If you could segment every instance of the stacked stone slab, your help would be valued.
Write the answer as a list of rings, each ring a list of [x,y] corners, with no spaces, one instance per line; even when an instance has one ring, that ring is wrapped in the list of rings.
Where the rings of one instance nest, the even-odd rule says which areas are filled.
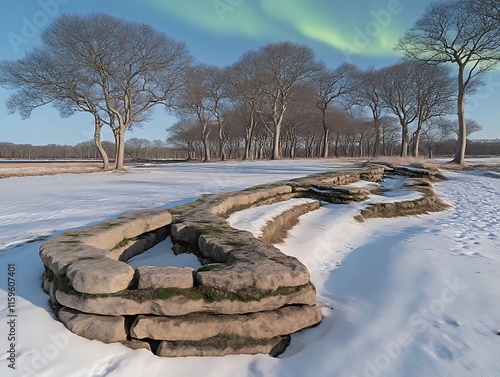
[[[88,227],[63,233],[44,243],[40,249],[40,255],[46,269],[43,285],[59,315],[59,319],[73,332],[84,337],[109,343],[121,342],[130,347],[152,349],[159,356],[218,356],[227,354],[256,353],[279,354],[286,348],[290,334],[318,324],[321,320],[321,312],[316,302],[316,293],[306,267],[295,258],[282,253],[276,248],[254,237],[251,233],[231,228],[224,219],[232,212],[254,206],[287,200],[294,197],[315,197],[313,188],[347,184],[362,179],[376,181],[383,179],[384,169],[380,167],[366,168],[349,171],[325,173],[283,183],[256,187],[238,192],[204,196],[195,202],[166,210],[135,212]],[[187,252],[195,253],[202,263],[202,268],[141,266],[134,270],[126,261],[164,240],[170,234],[176,253]],[[287,213],[288,217],[319,208],[319,201]],[[346,190],[336,190],[346,198]],[[351,192],[354,198],[360,192]]]

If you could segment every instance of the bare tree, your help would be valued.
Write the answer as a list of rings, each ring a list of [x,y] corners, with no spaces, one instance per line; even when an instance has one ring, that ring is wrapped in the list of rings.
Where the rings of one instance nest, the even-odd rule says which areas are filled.
[[[144,150],[146,154],[145,154],[144,158],[148,158],[147,150],[151,145],[150,141],[146,139],[142,138],[132,138],[125,142],[125,144],[126,152],[134,159],[138,159],[143,158],[142,153]]]
[[[303,128],[311,126],[311,122],[318,122],[317,111],[315,111],[316,100],[315,95],[315,89],[310,85],[303,85],[301,89],[299,89],[297,95],[292,98],[290,102],[290,107],[285,116],[283,123],[283,134],[285,155],[291,158],[295,158],[297,154],[298,142],[299,135]]]
[[[333,101],[348,94],[351,88],[350,82],[355,71],[355,66],[345,63],[334,70],[324,67],[314,76],[313,83],[315,88],[317,99],[316,105],[320,111],[322,116],[323,136],[323,145],[322,158],[329,158],[330,130],[327,123],[327,113]]]
[[[69,117],[78,111],[90,113],[93,117],[94,123],[94,141],[103,162],[103,169],[109,169],[109,158],[101,142],[101,130],[104,124],[109,123],[105,121],[106,112],[102,111],[102,95],[96,86],[96,81],[92,75],[80,66],[77,62],[65,55],[59,55],[56,50],[46,45],[27,53],[26,57],[13,61],[1,61],[0,66],[0,85],[17,91],[8,98],[7,105],[9,113],[18,112],[23,119],[29,118],[35,109],[51,103],[59,112],[62,117]]]
[[[253,159],[253,138],[258,118],[258,112],[261,108],[264,87],[265,83],[260,77],[259,64],[259,57],[257,51],[251,51],[246,53],[229,69],[228,74],[229,94],[235,104],[233,106],[244,115],[245,121],[245,143],[244,160]]]
[[[182,89],[178,105],[178,113],[182,116],[186,117],[193,116],[197,118],[201,133],[201,139],[203,144],[204,154],[204,162],[211,162],[211,153],[209,139],[213,124],[216,120],[217,111],[213,110],[218,106],[214,102],[212,94],[209,90],[210,82],[210,75],[218,68],[211,66],[201,64],[189,68],[187,75],[187,80],[186,84]]]
[[[472,6],[474,9],[473,11],[476,13],[496,21],[500,21],[500,2],[497,0],[471,0]]]
[[[418,98],[416,94],[416,87],[413,74],[415,69],[415,64],[406,62],[401,62],[388,67],[383,68],[380,72],[381,77],[380,84],[380,95],[386,106],[399,120],[401,128],[401,142],[400,157],[406,157],[408,153],[409,135],[409,124],[416,120],[418,116]]]
[[[351,103],[362,108],[368,108],[372,116],[372,126],[374,130],[374,134],[375,140],[373,154],[374,156],[378,156],[380,152],[380,143],[381,121],[386,106],[382,98],[381,77],[381,71],[371,68],[370,68],[365,71],[357,70],[351,83]]]
[[[340,153],[339,149],[341,136],[347,132],[348,134],[352,129],[352,120],[344,110],[334,107],[332,107],[327,114],[328,123],[331,124],[331,131],[334,135],[334,153],[335,157],[339,157]]]
[[[438,140],[442,140],[447,135],[443,135],[442,128],[441,130],[440,123],[444,120],[440,119],[431,119],[425,123],[422,127],[422,132],[425,137],[427,142],[428,156],[432,160],[434,154],[435,146]]]
[[[444,117],[452,112],[452,101],[454,97],[455,87],[450,77],[451,70],[450,67],[430,65],[423,62],[418,62],[415,64],[410,62],[415,68],[413,73],[417,102],[417,124],[411,140],[413,152],[412,153],[414,157],[418,157],[419,151],[420,139],[423,125],[430,120],[437,117]]]
[[[208,72],[206,85],[207,93],[211,103],[209,109],[214,117],[218,127],[219,149],[219,154],[222,161],[226,161],[226,146],[227,138],[226,131],[227,117],[230,111],[229,94],[229,82],[228,69],[223,69],[216,67],[211,67]]]
[[[382,146],[382,150],[384,155],[394,155],[397,146],[399,142],[399,128],[398,121],[394,117],[384,116],[380,120],[380,125]]]
[[[493,69],[498,65],[500,58],[500,24],[498,18],[492,17],[479,10],[483,2],[481,0],[479,8],[476,0],[449,0],[444,2],[433,3],[427,7],[423,15],[415,24],[398,42],[394,50],[404,52],[407,57],[435,64],[444,63],[454,63],[458,68],[458,91],[457,104],[459,128],[459,138],[455,157],[453,161],[458,164],[463,165],[465,156],[466,140],[465,97],[474,80],[482,73]],[[498,10],[498,2],[493,0],[492,5]]]
[[[313,50],[309,47],[305,45],[300,45],[289,42],[285,42],[275,44],[271,43],[261,48],[258,52],[258,58],[259,70],[265,83],[263,90],[269,105],[268,111],[261,111],[261,114],[267,117],[272,125],[273,141],[272,159],[280,159],[281,154],[280,141],[281,130],[284,117],[288,107],[291,98],[297,94],[297,89],[299,85],[311,77],[313,73],[319,70],[321,66],[315,60],[315,56]]]
[[[160,150],[165,147],[165,143],[164,141],[159,139],[156,139],[151,142],[152,147],[155,149],[155,157],[156,159],[160,159],[161,158],[160,154]]]
[[[158,105],[163,105],[169,108],[173,106],[173,99],[184,82],[184,73],[191,59],[184,44],[171,39],[147,25],[130,22],[104,14],[90,14],[85,16],[75,15],[64,15],[55,20],[42,34],[43,48],[28,56],[33,56],[46,54],[54,60],[52,65],[41,76],[43,86],[39,85],[40,81],[31,80],[25,84],[11,102],[10,106],[24,94],[33,90],[31,98],[38,106],[55,101],[60,110],[69,114],[77,107],[98,115],[102,119],[102,113],[109,118],[109,124],[116,122],[117,151],[116,168],[123,169],[125,131],[143,121],[152,107]],[[15,73],[20,68],[30,68],[29,75],[37,76],[41,74],[34,67],[24,66],[18,61],[3,62],[0,68],[2,74],[13,87],[17,78]],[[80,92],[83,84],[93,92],[90,98],[83,96]],[[68,78],[70,68],[74,73],[73,79]],[[92,109],[85,102],[85,98],[89,99]],[[99,125],[96,118],[96,130]],[[47,90],[51,86],[56,89]]]
[[[200,140],[197,122],[187,118],[181,118],[169,128],[166,130],[169,134],[168,138],[168,142],[187,151],[187,159],[192,160],[196,159],[196,145]]]
[[[443,138],[448,137],[452,135],[458,138],[460,135],[460,128],[458,123],[449,119],[439,119],[437,122],[437,126],[439,129]],[[483,129],[481,125],[476,121],[471,119],[467,119],[466,121],[468,125],[467,130],[466,137],[469,137],[473,133],[481,131]]]

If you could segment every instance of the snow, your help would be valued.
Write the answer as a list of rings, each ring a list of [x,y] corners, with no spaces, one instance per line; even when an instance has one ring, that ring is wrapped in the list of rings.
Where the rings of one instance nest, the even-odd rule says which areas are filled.
[[[175,255],[172,249],[173,245],[170,237],[167,237],[167,239],[159,243],[150,249],[143,253],[130,259],[127,263],[133,267],[134,269],[140,266],[172,266],[181,267],[188,266],[197,269],[201,267],[201,264],[198,259],[194,254],[183,254]]]
[[[436,184],[437,193],[454,207],[434,215],[392,219],[372,219],[358,224],[353,218],[365,204],[327,205],[302,217],[283,244],[277,246],[284,252],[297,257],[309,267],[325,317],[319,326],[293,335],[290,347],[277,359],[263,355],[214,358],[159,358],[144,350],[131,350],[119,344],[105,344],[75,336],[55,319],[40,285],[43,268],[38,256],[40,237],[114,217],[131,210],[168,207],[192,201],[204,193],[236,190],[259,184],[285,180],[337,167],[336,162],[312,161],[258,162],[201,165],[183,164],[133,170],[125,176],[105,173],[0,179],[2,198],[0,205],[0,272],[0,333],[3,351],[0,355],[1,376],[61,376],[74,377],[107,376],[347,376],[500,376],[499,342],[500,284],[500,192],[497,179],[485,172],[448,173],[450,179]],[[16,265],[17,313],[16,372],[7,367],[7,264]],[[137,263],[161,263],[160,253],[168,248],[168,240],[138,258]],[[388,180],[383,185],[393,184],[391,193],[399,192],[396,200],[413,192],[399,189],[399,183]]]
[[[262,234],[261,230],[266,224],[269,221],[286,211],[296,206],[314,202],[316,200],[305,198],[298,198],[272,204],[255,207],[233,213],[226,220],[231,226],[237,229],[249,231],[256,237],[260,237]]]
[[[299,160],[282,163],[266,162],[261,164],[245,163],[228,163],[198,164],[178,163],[161,167],[132,169],[128,174],[113,173],[67,174],[48,176],[0,179],[0,191],[2,198],[0,205],[0,250],[6,248],[52,235],[56,232],[95,223],[134,210],[171,207],[196,200],[203,194],[244,189],[259,184],[286,180],[331,169],[331,162]]]
[[[408,189],[403,187],[403,185],[408,178],[400,175],[387,176],[380,185],[380,189],[383,191],[383,195],[370,195],[370,199],[366,202],[367,204],[409,201],[415,200],[423,196],[420,192]]]

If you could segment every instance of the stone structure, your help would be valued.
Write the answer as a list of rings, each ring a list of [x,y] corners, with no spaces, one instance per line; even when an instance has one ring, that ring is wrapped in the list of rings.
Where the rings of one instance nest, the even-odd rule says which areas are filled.
[[[311,284],[307,268],[295,258],[285,255],[272,245],[273,233],[293,225],[301,214],[320,207],[319,201],[285,212],[286,219],[275,219],[267,226],[265,239],[256,239],[251,233],[231,228],[225,220],[230,213],[254,206],[287,200],[296,197],[308,197],[337,203],[366,199],[367,190],[338,187],[360,180],[379,181],[383,179],[384,166],[318,174],[282,183],[260,186],[238,192],[204,196],[195,202],[166,210],[135,212],[88,227],[63,233],[41,244],[40,255],[46,269],[43,285],[58,313],[59,319],[75,334],[109,343],[120,342],[132,348],[146,348],[161,356],[218,356],[228,354],[254,353],[281,354],[289,343],[289,334],[319,324],[322,314],[316,303],[315,287]],[[165,239],[169,234],[172,238],[175,253],[194,253],[201,260],[202,268],[141,266],[134,270],[126,261]]]

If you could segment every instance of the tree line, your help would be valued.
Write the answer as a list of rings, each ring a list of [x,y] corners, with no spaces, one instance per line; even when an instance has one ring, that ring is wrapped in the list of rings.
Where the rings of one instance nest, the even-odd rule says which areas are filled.
[[[54,144],[42,145],[20,144],[5,142],[0,142],[0,159],[41,159],[96,160],[100,159],[100,153],[92,139],[75,145],[64,145]],[[200,140],[194,142],[191,151],[182,146],[177,147],[159,140],[152,140],[137,138],[133,138],[125,141],[125,159],[138,161],[185,160],[198,160],[203,156],[203,146]],[[428,158],[452,156],[456,148],[457,138],[435,138],[431,135],[421,146],[421,150]],[[468,141],[466,152],[467,156],[500,156],[500,139],[474,139]],[[228,144],[227,159],[240,159],[244,158],[245,148],[243,137],[228,137]],[[304,138],[295,152],[294,156],[286,155],[286,157],[307,158],[321,156],[321,150],[317,148],[315,156]],[[339,147],[339,156],[354,157],[368,157],[368,154],[361,155],[359,145],[355,143],[350,146],[344,142]],[[395,132],[392,141],[386,139],[383,145],[387,156],[398,155],[399,146]],[[111,157],[115,152],[115,143],[108,141],[103,141],[102,146]],[[216,137],[211,136],[210,146],[215,157],[219,157]],[[256,159],[269,159],[271,148],[260,150]],[[316,139],[317,145],[319,145],[319,138]]]
[[[480,87],[482,74],[497,67],[500,60],[500,20],[497,0],[449,0],[432,3],[417,22],[399,40],[394,49],[406,58],[388,67],[361,69],[351,64],[342,64],[334,68],[317,59],[313,50],[308,46],[290,42],[271,43],[246,53],[235,63],[225,67],[196,64],[185,45],[146,25],[115,18],[107,14],[62,15],[42,33],[42,45],[27,53],[23,59],[0,62],[0,85],[15,91],[6,103],[9,110],[27,118],[36,107],[52,104],[65,117],[84,111],[94,118],[94,143],[103,161],[104,169],[109,167],[109,154],[99,137],[102,127],[111,127],[115,140],[114,156],[116,169],[123,169],[126,131],[149,120],[154,106],[161,106],[177,116],[178,120],[169,131],[169,142],[186,151],[188,158],[200,158],[208,162],[215,156],[221,160],[239,155],[239,148],[243,148],[242,159],[258,158],[354,156],[377,156],[382,154],[419,155],[425,142],[431,154],[441,139],[456,131],[457,138],[454,162],[463,165],[467,138],[476,126],[465,117],[465,97]],[[447,119],[450,114],[458,114],[456,123]]]
[[[42,145],[20,144],[5,142],[0,142],[0,158],[5,159],[89,159],[96,160],[101,158],[99,150],[96,146],[94,140],[90,140],[73,145],[66,145],[54,144]],[[153,160],[176,159],[187,159],[186,153],[183,150],[170,147],[166,142],[158,139],[150,141],[151,140],[140,138],[131,138],[125,142],[125,159],[134,160]],[[109,156],[115,156],[115,143],[108,141],[102,141],[101,146]]]

